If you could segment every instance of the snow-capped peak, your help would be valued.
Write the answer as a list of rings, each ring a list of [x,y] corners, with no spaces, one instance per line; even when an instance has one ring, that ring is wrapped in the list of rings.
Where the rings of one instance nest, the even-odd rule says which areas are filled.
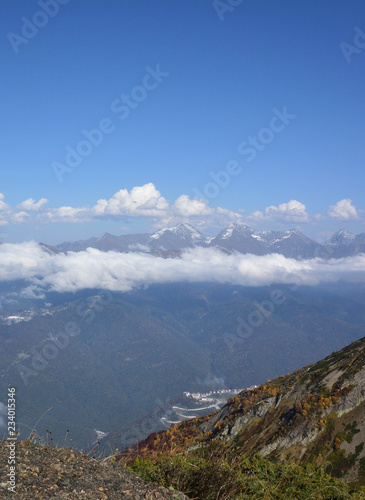
[[[181,223],[171,229],[173,230],[171,231],[180,236],[186,236],[190,237],[194,240],[198,240],[202,239],[203,235],[191,225],[185,223]]]
[[[226,239],[230,238],[233,234],[233,233],[237,231],[242,233],[245,232],[249,232],[250,234],[254,231],[249,227],[241,222],[233,222],[229,224],[229,225],[224,231],[222,235],[221,234],[221,239]]]
[[[351,240],[355,238],[355,234],[351,233],[348,231],[344,229],[342,229],[337,232],[337,235],[347,239],[349,239]]]
[[[341,229],[336,233],[332,236],[328,242],[328,244],[332,245],[347,244],[351,243],[354,239],[355,239],[356,235],[344,229]]]
[[[185,239],[190,239],[196,241],[204,239],[204,235],[197,230],[192,226],[185,223],[181,223],[177,225],[172,227],[162,229],[152,234],[151,237],[153,239],[158,239],[167,232],[174,234],[179,237]]]

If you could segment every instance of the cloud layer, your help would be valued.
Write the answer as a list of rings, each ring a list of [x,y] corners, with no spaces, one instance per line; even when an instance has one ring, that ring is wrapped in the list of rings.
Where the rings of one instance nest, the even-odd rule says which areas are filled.
[[[198,247],[184,252],[181,258],[164,258],[142,253],[132,253],[104,252],[90,248],[83,252],[52,255],[33,241],[19,244],[4,244],[0,246],[0,260],[2,264],[0,271],[0,281],[23,279],[28,280],[31,293],[39,293],[43,290],[51,290],[59,292],[77,291],[83,289],[94,288],[126,292],[137,287],[160,283],[187,282],[211,282],[252,286],[263,286],[273,284],[317,285],[321,283],[338,281],[365,282],[365,254],[347,258],[326,260],[318,258],[304,261],[299,261],[276,254],[257,256],[249,254],[238,254],[228,255],[216,249]]]
[[[4,226],[10,223],[17,224],[29,223],[34,220],[38,223],[83,223],[95,220],[110,219],[120,220],[134,218],[145,218],[151,222],[155,228],[186,222],[201,228],[225,226],[232,222],[245,222],[249,224],[303,224],[310,223],[327,218],[334,218],[341,221],[352,221],[360,219],[361,210],[357,210],[350,199],[343,199],[329,207],[327,216],[319,214],[312,216],[308,213],[304,204],[296,200],[291,200],[276,206],[272,205],[267,207],[262,211],[257,211],[244,216],[240,213],[219,206],[214,208],[209,205],[207,200],[196,198],[192,199],[187,194],[182,194],[173,202],[168,201],[158,190],[152,182],[144,185],[134,187],[129,191],[125,189],[120,189],[109,199],[99,199],[92,207],[83,207],[63,206],[56,208],[49,208],[45,206],[49,201],[44,197],[37,201],[30,197],[13,208],[4,202],[4,195],[0,193],[0,226]],[[240,207],[239,212],[245,212]]]

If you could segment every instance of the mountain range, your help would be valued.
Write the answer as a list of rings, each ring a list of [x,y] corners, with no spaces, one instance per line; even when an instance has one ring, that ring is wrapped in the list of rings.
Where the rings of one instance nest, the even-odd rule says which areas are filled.
[[[162,229],[152,234],[129,234],[117,236],[107,233],[103,234],[100,238],[93,237],[89,239],[62,243],[53,248],[55,252],[64,251],[83,251],[90,247],[104,251],[133,252],[148,252],[164,256],[168,256],[196,246],[221,248],[228,252],[248,253],[256,255],[262,255],[276,253],[295,259],[309,259],[317,257],[328,258],[340,258],[365,252],[365,232],[355,235],[345,230],[340,230],[329,239],[326,243],[320,244],[294,229],[283,231],[259,231],[241,223],[232,223],[213,237],[208,237],[189,224],[179,224],[173,227]],[[51,246],[46,246],[50,250]]]

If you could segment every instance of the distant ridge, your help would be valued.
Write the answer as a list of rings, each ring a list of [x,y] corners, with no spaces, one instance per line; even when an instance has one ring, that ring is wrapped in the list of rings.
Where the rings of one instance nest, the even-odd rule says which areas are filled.
[[[361,253],[365,253],[365,233],[354,234],[349,232],[346,230],[341,229],[336,233],[327,241],[325,245],[326,249],[330,252],[331,256],[337,258],[345,257],[355,255]]]
[[[178,253],[185,249],[196,247],[217,247],[229,252],[250,253],[256,255],[264,255],[272,253],[278,253],[288,258],[303,259],[341,257],[350,256],[365,252],[365,232],[355,235],[342,229],[332,236],[332,238],[323,244],[319,244],[295,229],[283,231],[259,231],[239,222],[232,223],[212,238],[205,235],[189,224],[179,224],[175,226],[161,229],[151,234],[143,233],[116,236],[106,232],[99,238],[93,237],[89,239],[70,242],[64,242],[55,247],[61,251],[83,251],[90,247],[103,251],[134,252],[144,252],[167,256]]]

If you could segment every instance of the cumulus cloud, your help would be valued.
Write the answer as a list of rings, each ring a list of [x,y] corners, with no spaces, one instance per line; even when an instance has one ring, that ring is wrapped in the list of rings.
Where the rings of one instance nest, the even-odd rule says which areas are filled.
[[[365,254],[341,259],[324,260],[319,258],[299,261],[276,254],[257,256],[249,254],[236,254],[228,255],[216,249],[198,247],[185,251],[180,258],[165,258],[143,253],[133,253],[103,252],[90,248],[84,252],[63,254],[51,254],[44,251],[35,241],[19,244],[4,244],[0,246],[0,281],[24,279],[32,285],[31,292],[39,295],[43,290],[51,290],[61,292],[100,288],[115,291],[129,291],[137,287],[160,283],[187,282],[210,282],[242,285],[247,286],[263,286],[273,284],[317,285],[326,282],[336,282],[340,280],[365,282]]]
[[[228,209],[223,208],[218,206],[215,210],[214,215],[215,220],[217,221],[218,225],[224,225],[228,224],[232,222],[237,222],[242,221],[242,215],[238,213],[236,213]]]
[[[215,211],[207,205],[207,202],[201,199],[190,199],[190,197],[186,195],[182,195],[178,198],[177,198],[174,204],[174,209],[177,215],[180,215],[184,217],[199,216],[206,215],[210,215]]]
[[[92,218],[92,216],[87,208],[76,208],[68,206],[63,206],[63,207],[48,210],[41,214],[37,215],[37,220],[41,222],[52,223],[62,222],[71,223],[80,223],[90,221]]]
[[[265,209],[264,212],[256,211],[246,218],[254,222],[269,221],[280,221],[290,223],[302,223],[309,222],[310,218],[306,210],[306,206],[302,203],[296,200],[291,200],[287,203],[283,203],[276,206],[270,206]]]
[[[45,294],[41,291],[37,285],[32,284],[25,288],[21,291],[20,296],[27,299],[44,299],[46,298]]]
[[[9,223],[8,218],[11,212],[11,207],[4,202],[4,194],[0,193],[0,226],[4,226],[8,224]]]
[[[334,205],[331,205],[328,211],[329,216],[337,219],[343,221],[358,220],[359,216],[358,212],[352,203],[352,199],[343,199],[339,201]]]
[[[12,222],[17,223],[22,223],[26,222],[30,219],[30,215],[27,212],[23,211],[19,211],[21,212],[16,212],[12,214],[11,213],[11,218]]]
[[[32,198],[28,198],[28,199],[24,201],[17,206],[17,209],[21,210],[30,211],[34,211],[36,212],[40,210],[48,201],[46,198],[42,198],[37,202]]]
[[[233,222],[237,222],[242,220],[242,215],[225,208],[219,207],[209,207],[206,200],[196,198],[192,199],[186,195],[182,195],[174,201],[175,202],[169,211],[167,217],[155,222],[154,227],[157,228],[166,227],[180,223],[190,223],[201,229],[208,227],[221,227],[229,224]]]
[[[39,211],[42,207],[48,200],[44,198],[40,199],[37,203],[34,199],[30,198],[20,203],[15,209],[4,202],[4,195],[0,192],[0,226],[9,224],[11,222],[15,224],[19,224],[27,222],[31,219],[31,217],[28,212],[31,211]]]
[[[171,204],[165,199],[152,182],[144,185],[134,187],[129,191],[123,188],[117,192],[109,199],[99,199],[93,207],[79,207],[67,206],[45,209],[44,205],[49,201],[45,198],[41,198],[37,203],[32,197],[17,205],[16,210],[4,202],[4,195],[0,194],[0,225],[6,225],[10,221],[14,223],[21,223],[31,220],[32,213],[39,212],[35,220],[41,223],[78,223],[89,222],[96,219],[103,219],[148,218],[152,221],[154,227],[159,228],[183,222],[191,222],[200,227],[215,226],[222,226],[241,219],[241,215],[227,209],[219,207],[215,208],[209,207],[208,202],[200,199],[192,199],[187,195],[181,195]]]
[[[5,203],[4,200],[4,194],[0,193],[0,212],[8,211],[10,208],[10,206]]]
[[[244,220],[242,215],[243,209],[238,209],[238,213],[222,207],[210,207],[208,201],[182,194],[174,201],[168,201],[151,182],[140,186],[136,186],[129,190],[121,189],[108,199],[101,198],[89,206],[64,206],[46,209],[45,204],[49,202],[45,197],[36,201],[32,198],[26,199],[14,208],[5,203],[4,195],[0,192],[0,226],[6,225],[10,222],[17,224],[35,220],[40,223],[81,223],[104,219],[123,220],[130,218],[147,218],[155,229],[183,223],[189,223],[201,229],[226,226],[233,222],[239,222]],[[244,218],[248,224],[259,224],[269,222],[281,224],[298,224],[322,220],[327,217],[320,214],[310,216],[307,212],[304,204],[294,199],[276,206],[271,205],[263,211],[256,211]],[[344,199],[329,208],[329,216],[342,220],[357,220],[362,210],[357,211],[350,199]]]
[[[126,189],[122,189],[116,193],[108,200],[102,199],[98,200],[92,211],[97,216],[109,215],[116,216],[130,216],[134,217],[138,216],[157,217],[164,215],[168,207],[168,203],[165,199],[151,182],[142,186],[135,187],[129,191]]]

